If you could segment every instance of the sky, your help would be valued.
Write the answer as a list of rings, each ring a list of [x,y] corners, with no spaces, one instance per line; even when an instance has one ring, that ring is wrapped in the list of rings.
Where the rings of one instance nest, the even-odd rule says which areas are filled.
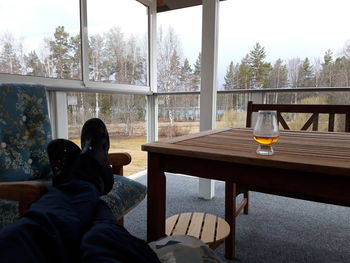
[[[266,49],[266,61],[273,63],[279,58],[285,60],[297,57],[301,59],[309,58],[312,63],[315,58],[323,59],[326,50],[330,49],[335,56],[340,56],[346,41],[350,39],[350,18],[349,14],[350,6],[350,0],[295,0],[291,1],[281,0],[228,0],[220,2],[219,10],[218,76],[219,86],[223,84],[227,68],[231,61],[238,64],[244,56],[249,53],[257,41]],[[201,17],[202,7],[198,6],[160,14],[158,21],[165,27],[171,25],[180,36],[184,54],[193,65],[201,48]]]
[[[78,34],[80,29],[79,4],[79,0],[29,0],[0,0],[0,34],[6,31],[10,32],[18,38],[23,37],[26,49],[35,49],[40,42],[42,42],[43,37],[52,37],[53,33],[58,25],[64,25],[66,31],[73,35]],[[103,29],[110,28],[114,25],[122,28],[127,37],[131,34],[140,35],[144,35],[147,31],[147,8],[135,1],[129,1],[125,4],[127,0],[87,0],[88,12],[89,34],[103,33]],[[134,10],[131,16],[129,10]],[[16,14],[16,19],[13,18],[13,14]],[[19,5],[22,8],[18,9]]]
[[[257,41],[265,48],[267,56],[266,61],[273,63],[276,59],[280,58],[285,60],[296,57],[303,59],[307,56],[312,62],[314,58],[322,59],[326,50],[330,49],[335,56],[341,55],[345,42],[350,39],[350,18],[349,14],[350,6],[350,0],[239,0],[228,0],[220,2],[219,15],[218,75],[219,84],[223,84],[223,79],[230,61],[237,63],[250,51]],[[43,38],[52,36],[57,25],[64,25],[67,31],[73,35],[79,33],[79,0],[30,0],[0,0],[0,35],[7,31],[12,33],[15,37],[24,41],[24,48],[28,51],[36,48]],[[114,25],[121,27],[127,37],[131,34],[144,36],[147,31],[147,8],[135,1],[125,0],[87,0],[89,20],[89,34],[102,33],[104,28]],[[202,7],[198,6],[179,10],[161,13],[158,16],[158,24],[165,29],[171,25],[180,37],[183,56],[189,59],[193,65],[201,48]],[[15,19],[12,14],[16,14]]]

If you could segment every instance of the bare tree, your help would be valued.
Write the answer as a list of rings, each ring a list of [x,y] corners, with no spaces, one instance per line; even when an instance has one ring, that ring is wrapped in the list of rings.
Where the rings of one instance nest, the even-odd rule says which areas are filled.
[[[2,73],[17,74],[21,74],[21,66],[20,59],[16,51],[16,42],[12,34],[6,31],[0,39],[1,46],[0,57],[0,70]]]
[[[181,55],[180,42],[178,37],[173,28],[169,27],[167,32],[164,36],[162,28],[159,28],[158,41],[158,55],[157,59],[158,75],[158,91],[168,92],[175,91],[180,87],[180,78],[181,74],[180,67]],[[165,95],[165,105],[168,111],[169,125],[169,132],[171,137],[175,135],[175,107],[174,109],[175,101],[175,96]]]
[[[288,79],[290,84],[292,88],[297,88],[298,86],[300,75],[299,77],[300,72],[301,60],[298,58],[293,58],[289,60],[288,60],[287,64],[288,74]],[[297,103],[298,96],[297,92],[294,92],[294,103]]]

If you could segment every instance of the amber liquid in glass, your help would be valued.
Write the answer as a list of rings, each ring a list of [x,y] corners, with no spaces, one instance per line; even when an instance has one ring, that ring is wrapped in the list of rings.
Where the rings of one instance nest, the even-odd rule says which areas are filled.
[[[265,137],[255,136],[253,137],[255,141],[262,145],[271,145],[275,143],[279,140],[279,136],[275,137]]]

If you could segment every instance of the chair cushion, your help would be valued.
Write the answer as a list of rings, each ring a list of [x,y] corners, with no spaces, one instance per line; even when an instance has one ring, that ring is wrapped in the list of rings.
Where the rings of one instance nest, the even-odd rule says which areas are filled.
[[[140,183],[122,176],[114,175],[114,185],[111,191],[108,195],[102,196],[101,198],[106,201],[116,218],[119,219],[135,207],[145,198],[147,190],[146,186]],[[0,200],[0,229],[5,226],[13,222],[18,218],[18,203],[13,201]],[[51,187],[51,180],[36,180],[45,184],[49,187]]]
[[[0,229],[1,229],[7,225],[14,222],[19,216],[18,211],[18,202],[5,200],[0,200]]]
[[[46,89],[42,86],[38,85],[20,84],[0,84],[0,181],[21,181],[49,177],[51,174],[46,148],[48,143],[51,139],[51,126],[49,120],[46,96]]]
[[[215,255],[214,251],[209,248],[205,243],[198,239],[192,236],[182,235],[174,235],[149,243],[150,246],[155,252],[162,263],[185,263],[189,262],[204,263],[217,263],[221,262],[219,258]]]
[[[108,205],[117,219],[121,218],[123,216],[136,206],[145,198],[147,190],[146,186],[134,180],[129,179],[123,176],[114,175],[114,184],[111,192],[107,195],[101,197]]]

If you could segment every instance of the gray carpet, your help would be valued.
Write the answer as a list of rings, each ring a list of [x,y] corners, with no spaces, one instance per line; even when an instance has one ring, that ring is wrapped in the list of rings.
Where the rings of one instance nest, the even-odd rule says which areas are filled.
[[[224,260],[224,244],[215,250],[223,262],[248,262],[256,263],[265,262],[270,263],[279,262],[313,262],[321,263],[350,262],[350,208],[306,201],[258,193],[251,192],[250,215],[239,215],[237,219],[236,238],[236,259],[232,261]],[[167,178],[167,217],[178,213],[195,211],[212,213],[224,218],[224,183],[216,182],[215,196],[214,200],[204,200],[197,198],[198,186],[198,179],[193,177],[187,177],[169,174]],[[129,213],[125,218],[125,227],[133,234],[142,239],[146,239],[146,199],[141,204]],[[137,180],[145,185],[148,178],[144,175]]]

